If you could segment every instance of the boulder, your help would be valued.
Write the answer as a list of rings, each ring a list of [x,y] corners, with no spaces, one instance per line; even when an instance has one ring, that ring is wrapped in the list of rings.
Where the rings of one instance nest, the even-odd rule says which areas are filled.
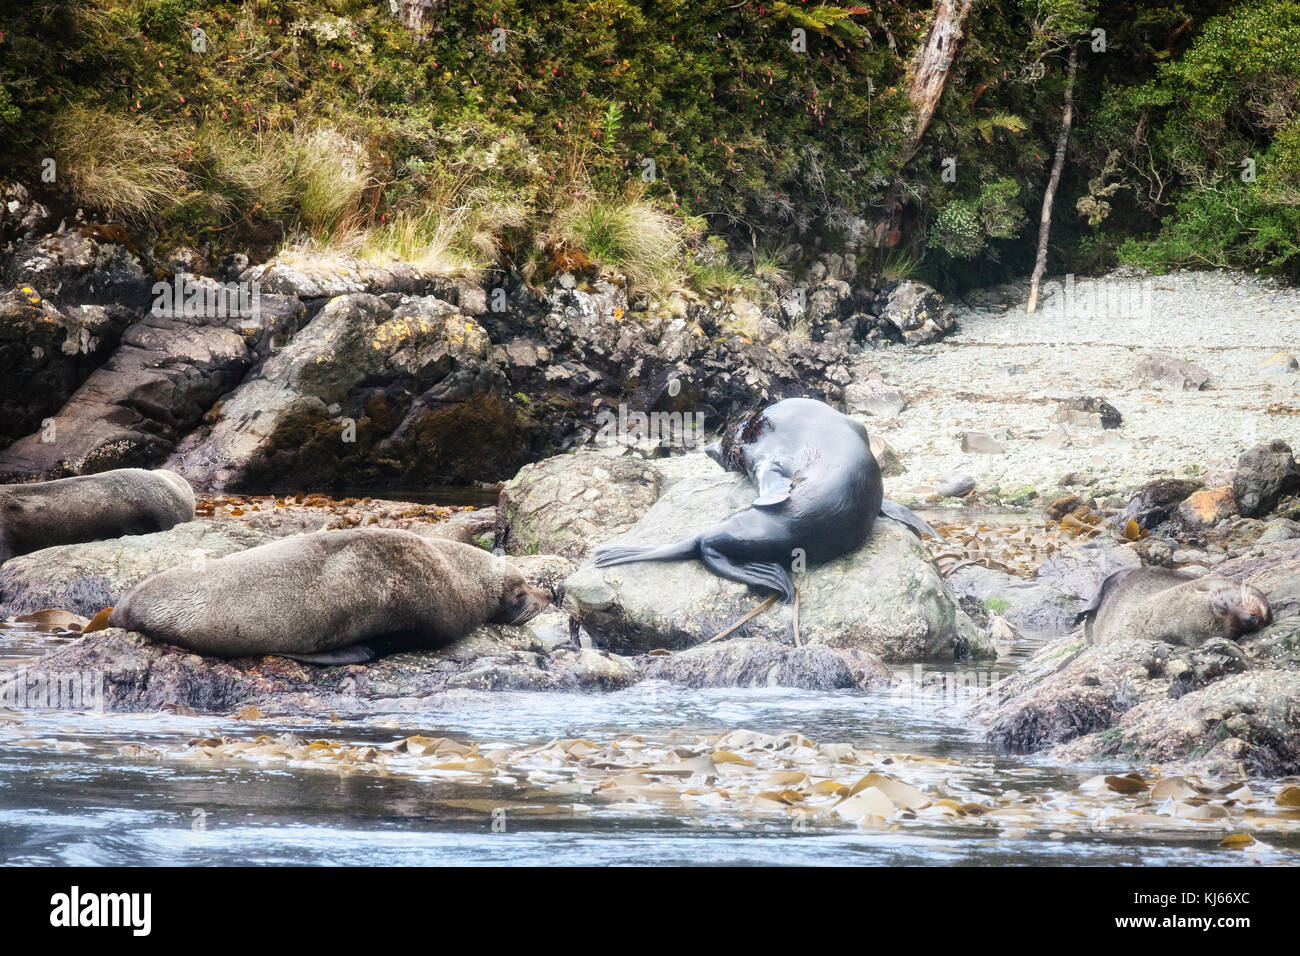
[[[901,392],[886,385],[881,379],[869,378],[852,381],[845,389],[845,406],[848,414],[890,418],[896,416],[907,407],[907,401]]]
[[[244,271],[239,279],[246,282],[257,282],[263,292],[291,295],[301,299],[322,299],[358,293],[384,294],[395,293],[414,295],[445,291],[454,284],[409,263],[395,262],[379,264],[352,256],[289,251]]]
[[[996,455],[1005,454],[1005,449],[1002,444],[986,433],[973,431],[968,431],[963,434],[961,444],[961,449],[964,453]]]
[[[229,522],[218,524],[193,520],[164,531],[93,542],[55,546],[14,558],[0,566],[0,618],[48,608],[58,608],[89,617],[105,607],[114,605],[126,591],[147,577],[183,563],[225,556],[274,540],[275,535]]]
[[[489,340],[483,328],[447,303],[433,297],[399,299],[396,307],[368,293],[333,298],[289,343],[223,399],[208,417],[210,424],[188,435],[166,464],[186,477],[197,489],[277,491],[311,488],[414,486],[493,477],[505,467],[516,468],[528,449],[522,417],[509,393],[502,372],[489,358]]]
[[[594,452],[578,452],[527,465],[503,487],[499,504],[497,544],[511,554],[528,554],[540,551],[580,558],[595,544],[622,534],[632,527],[658,499],[663,482],[660,472],[654,466],[629,457],[614,457]]]
[[[1291,447],[1283,441],[1275,440],[1254,447],[1243,453],[1238,460],[1234,489],[1241,514],[1247,517],[1259,517],[1269,513],[1277,504],[1282,495],[1300,490],[1300,466],[1293,457]]]
[[[7,260],[3,276],[5,284],[14,287],[31,287],[43,297],[61,303],[81,305],[93,304],[143,312],[150,304],[153,278],[124,228],[115,225],[75,224],[54,233],[18,242]]]
[[[901,282],[890,292],[881,315],[901,332],[904,343],[910,345],[926,343],[940,339],[954,329],[956,325],[952,310],[945,306],[943,296],[928,285],[914,280],[907,280]]]
[[[674,654],[641,658],[644,679],[663,680],[692,687],[758,687],[781,686],[813,690],[864,689],[889,685],[893,677],[889,670],[876,656],[864,653],[856,657],[846,651],[818,645],[795,647],[760,638],[737,638],[694,647]]]
[[[92,305],[76,306],[61,311],[29,285],[0,294],[0,380],[6,384],[0,399],[0,448],[41,427],[42,420],[55,414],[86,377],[112,353],[122,333],[135,318],[134,313]]]
[[[1116,571],[1138,566],[1143,562],[1131,546],[1104,538],[1098,538],[1080,545],[1058,551],[1041,564],[1035,573],[1035,580],[1085,604],[1091,601],[1105,579]]]
[[[806,644],[869,652],[885,660],[951,659],[957,649],[982,657],[996,656],[991,643],[958,607],[926,547],[900,523],[881,518],[862,549],[794,576],[801,593],[801,632]],[[566,608],[590,633],[617,649],[685,648],[710,638],[755,606],[763,597],[745,586],[714,575],[697,561],[628,564],[604,568],[585,565],[566,580]],[[748,506],[755,496],[754,488],[743,476],[685,477],[662,494],[658,501],[622,540],[627,542],[662,543],[688,536]],[[788,643],[791,608],[776,605],[747,623],[741,635]]]
[[[1177,523],[1184,530],[1191,533],[1202,532],[1213,528],[1221,522],[1236,513],[1237,503],[1233,486],[1202,489],[1194,492],[1180,503],[1176,512]]]
[[[17,441],[0,454],[0,481],[46,480],[122,467],[150,467],[158,464],[225,392],[234,387],[251,367],[296,329],[306,315],[299,301],[262,295],[260,314],[255,318],[233,315],[221,316],[189,315],[169,309],[151,313],[125,330],[113,355],[87,378],[53,419],[51,426]]]
[[[1210,377],[1208,371],[1193,363],[1162,352],[1141,358],[1135,368],[1135,375],[1140,386],[1152,388],[1168,388],[1182,390],[1203,390],[1208,386]]]

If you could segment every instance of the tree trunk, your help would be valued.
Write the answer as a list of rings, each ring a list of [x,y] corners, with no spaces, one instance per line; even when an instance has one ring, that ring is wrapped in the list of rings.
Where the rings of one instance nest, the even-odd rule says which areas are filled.
[[[1045,271],[1053,201],[1059,182],[1065,159],[1072,122],[1073,104],[1073,92],[1077,69],[1077,42],[1070,46],[1061,130],[1058,138],[1053,163],[1042,206],[1038,244],[1036,259],[1031,279],[1027,313],[1032,314],[1036,311],[1041,279]]]
[[[910,75],[908,95],[915,111],[915,125],[902,153],[901,160],[905,164],[914,156],[929,125],[955,64],[959,44],[964,34],[965,21],[978,0],[936,0],[930,30],[925,44],[917,58]]]

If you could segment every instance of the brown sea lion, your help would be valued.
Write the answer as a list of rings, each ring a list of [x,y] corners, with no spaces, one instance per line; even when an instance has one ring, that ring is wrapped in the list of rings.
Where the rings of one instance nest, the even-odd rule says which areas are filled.
[[[1140,567],[1121,570],[1106,578],[1093,601],[1079,615],[1089,644],[1103,644],[1121,638],[1133,637],[1195,647],[1214,637],[1234,639],[1268,625],[1272,619],[1272,611],[1265,595],[1253,586],[1210,575],[1198,577],[1185,572],[1157,567]]]
[[[357,642],[377,639],[392,647],[435,648],[449,644],[488,621],[521,625],[550,604],[560,602],[563,593],[530,586],[513,566],[483,549],[453,541],[425,538],[406,530],[365,528],[301,534],[193,566],[175,567],[144,580],[127,593],[112,612],[108,623],[201,653],[225,657],[276,654],[316,663],[351,663],[371,658],[373,651]]]
[[[52,546],[115,538],[125,535],[158,532],[195,518],[195,494],[184,478],[172,471],[129,468],[44,482],[0,486],[0,561]]]

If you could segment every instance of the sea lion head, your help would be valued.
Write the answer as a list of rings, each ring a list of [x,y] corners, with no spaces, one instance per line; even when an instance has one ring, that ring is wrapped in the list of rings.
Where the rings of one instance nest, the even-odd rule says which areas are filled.
[[[559,606],[563,599],[564,591],[562,585],[549,588],[531,586],[515,568],[508,566],[503,577],[503,587],[498,609],[491,619],[497,623],[522,625],[552,604]]]
[[[1271,607],[1265,595],[1256,588],[1245,584],[1223,580],[1209,582],[1210,607],[1215,616],[1224,622],[1229,635],[1235,638],[1267,626],[1272,620]]]

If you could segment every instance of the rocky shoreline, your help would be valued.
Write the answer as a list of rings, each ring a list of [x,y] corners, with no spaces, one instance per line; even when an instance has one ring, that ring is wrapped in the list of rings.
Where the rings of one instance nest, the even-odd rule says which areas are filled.
[[[78,223],[45,233],[29,199],[10,187],[3,210],[6,291],[0,298],[0,366],[7,378],[0,482],[40,480],[125,466],[171,467],[202,491],[196,520],[159,533],[39,550],[0,566],[0,617],[55,608],[89,618],[145,577],[184,562],[223,556],[288,535],[358,526],[396,527],[508,553],[532,582],[565,583],[566,605],[525,627],[486,626],[447,649],[393,655],[372,664],[317,668],[280,658],[210,660],[115,629],[88,634],[39,658],[43,674],[103,673],[109,710],[358,714],[418,708],[420,699],[451,689],[601,691],[655,679],[692,687],[779,686],[866,691],[894,682],[893,663],[986,669],[1019,630],[1045,642],[1027,663],[972,705],[997,745],[1074,762],[1148,763],[1216,772],[1280,775],[1300,772],[1300,475],[1291,445],[1269,434],[1233,435],[1193,471],[1148,468],[1160,445],[1136,466],[1110,464],[1147,440],[1131,423],[1177,420],[1111,405],[1107,395],[1039,395],[1031,405],[1042,426],[976,421],[969,408],[989,406],[951,377],[953,356],[967,354],[963,337],[1002,313],[981,299],[956,308],[919,282],[856,281],[856,263],[832,255],[810,267],[803,297],[674,296],[651,303],[615,276],[580,270],[553,274],[535,288],[510,275],[455,281],[399,265],[289,254],[256,266],[233,258],[202,275],[193,255],[146,256],[119,227]],[[971,539],[927,545],[885,520],[860,551],[802,574],[802,635],[796,644],[788,609],[771,608],[726,641],[708,640],[758,602],[751,592],[690,562],[595,569],[590,550],[615,540],[666,541],[745,507],[755,492],[690,446],[683,416],[700,415],[709,431],[733,414],[792,394],[824,399],[865,420],[896,499],[968,507],[988,503],[1041,513],[1061,539],[1029,567],[1009,567]],[[1147,564],[1253,584],[1273,602],[1273,623],[1239,641],[1212,640],[1193,648],[1136,638],[1093,647],[1073,631],[1076,616],[1111,571]],[[258,282],[261,306],[257,317],[153,308],[152,283],[178,275],[195,288]],[[329,497],[348,488],[401,489],[505,480],[496,508],[450,508],[397,500]],[[1014,482],[977,462],[1095,444],[1092,472]],[[1183,397],[1221,388],[1237,415],[1242,387],[1176,357],[1135,368],[1140,383]],[[604,412],[622,425],[629,414],[665,416],[668,433],[595,442]],[[945,445],[937,454],[915,441],[923,426]],[[1257,422],[1292,421],[1275,401]],[[916,389],[952,393],[942,407]]]

